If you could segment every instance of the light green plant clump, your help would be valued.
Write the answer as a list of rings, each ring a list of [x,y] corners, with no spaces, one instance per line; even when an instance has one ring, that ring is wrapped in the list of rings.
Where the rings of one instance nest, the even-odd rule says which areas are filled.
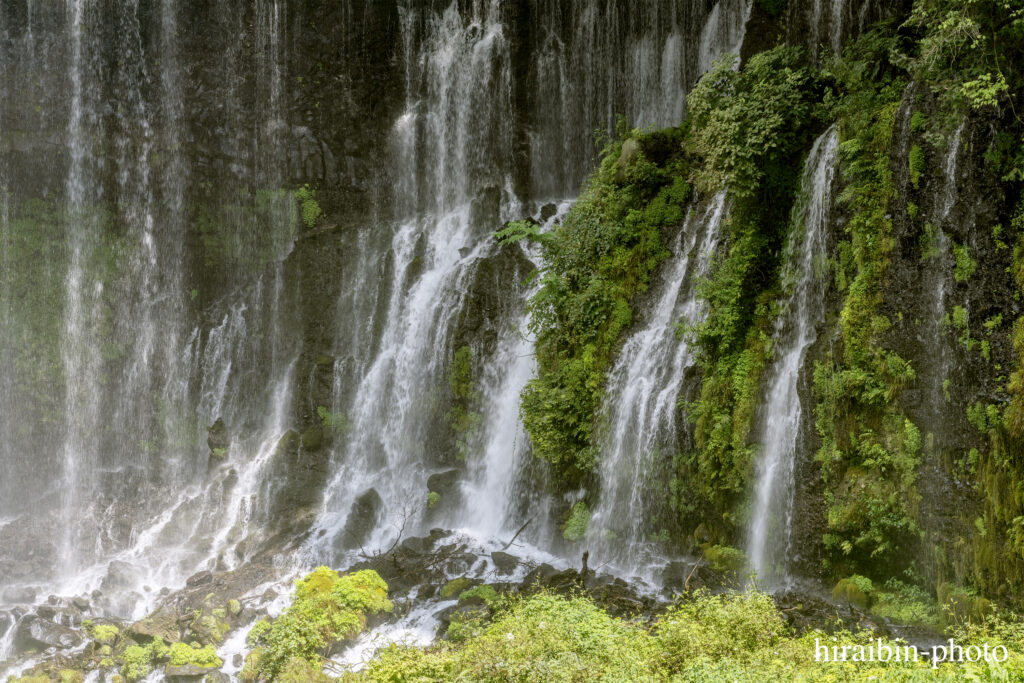
[[[259,621],[248,636],[249,645],[256,647],[250,655],[242,675],[244,680],[276,680],[286,670],[295,671],[299,665],[292,660],[302,660],[315,671],[319,671],[327,650],[335,643],[354,637],[364,629],[368,615],[391,611],[393,607],[387,596],[388,586],[376,572],[368,570],[342,575],[326,567],[320,567],[297,582],[293,603],[285,612],[271,622]]]

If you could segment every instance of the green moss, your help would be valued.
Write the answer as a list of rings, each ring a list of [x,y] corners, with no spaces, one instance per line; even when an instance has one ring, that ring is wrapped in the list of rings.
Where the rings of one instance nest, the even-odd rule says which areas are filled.
[[[909,158],[908,163],[910,179],[912,184],[915,189],[919,187],[919,183],[920,177],[926,169],[926,159],[924,151],[920,145],[914,144],[909,151]]]
[[[320,418],[322,427],[336,433],[346,433],[350,428],[350,424],[346,416],[342,413],[337,413],[331,412],[326,406],[317,406],[317,414]]]
[[[83,673],[79,671],[68,669],[59,670],[57,677],[58,683],[84,683],[85,677]]]
[[[954,243],[952,248],[955,260],[954,277],[957,282],[965,282],[972,276],[977,267],[976,261],[971,257],[969,248],[965,244],[961,245]]]
[[[107,645],[111,644],[116,640],[120,633],[118,627],[111,624],[99,624],[88,630],[91,636],[96,642]]]
[[[462,346],[455,351],[451,363],[448,382],[452,397],[452,403],[446,418],[455,437],[456,453],[461,460],[468,457],[472,442],[482,422],[483,416],[476,410],[479,398],[475,389],[473,374],[473,354],[471,346]]]
[[[441,499],[441,494],[437,492],[431,491],[428,495],[428,509],[433,509],[440,503]]]
[[[604,390],[605,376],[619,342],[633,320],[633,298],[646,290],[654,267],[668,255],[661,242],[661,230],[681,224],[690,194],[687,165],[680,144],[684,131],[676,128],[654,133],[630,132],[620,126],[621,138],[606,146],[601,164],[563,223],[544,235],[534,226],[517,222],[498,234],[506,242],[527,238],[537,241],[544,253],[539,290],[529,303],[531,329],[536,335],[537,377],[529,382],[522,395],[521,413],[536,456],[554,465],[561,488],[575,487],[595,466],[592,437]],[[636,150],[621,167],[619,162],[626,139]]]
[[[703,555],[713,569],[735,579],[747,566],[747,558],[744,552],[733,547],[718,545],[708,545],[703,550]]]
[[[248,680],[258,678],[275,679],[294,658],[303,659],[317,671],[321,667],[326,650],[336,643],[356,636],[365,627],[367,615],[391,611],[393,607],[387,596],[387,585],[375,571],[368,570],[342,575],[326,567],[320,567],[297,582],[293,604],[267,626],[257,624],[248,636],[249,642],[258,646],[251,654],[242,677]]]
[[[470,588],[475,583],[474,579],[467,577],[460,577],[450,581],[441,588],[440,592],[441,598],[448,600],[454,598]]]
[[[853,576],[842,579],[835,586],[832,591],[833,598],[844,601],[863,609],[867,609],[871,601],[871,596],[874,590],[871,580],[866,577],[858,575]]]
[[[492,586],[486,585],[480,585],[460,592],[459,599],[460,603],[471,601],[475,599],[481,600],[488,606],[494,605],[498,600],[498,594]]]
[[[323,212],[316,198],[316,193],[315,189],[311,189],[309,185],[305,184],[297,189],[295,193],[295,197],[299,204],[301,214],[303,222],[307,228],[313,228]]]
[[[562,534],[564,539],[571,542],[577,542],[581,540],[586,536],[591,514],[587,506],[583,501],[579,501],[573,507],[568,517],[562,527]]]
[[[161,659],[167,655],[168,648],[161,638],[156,638],[145,646],[137,645],[130,645],[120,656],[121,665],[120,674],[130,683],[137,681],[147,676],[156,660]]]
[[[173,643],[170,647],[168,655],[169,659],[168,663],[172,666],[185,666],[189,665],[207,668],[220,668],[224,662],[219,658],[213,645],[198,647],[184,643]]]

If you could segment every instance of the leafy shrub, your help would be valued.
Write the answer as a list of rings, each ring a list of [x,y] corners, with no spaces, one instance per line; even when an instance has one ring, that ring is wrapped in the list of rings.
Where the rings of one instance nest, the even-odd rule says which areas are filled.
[[[250,631],[249,641],[258,645],[247,665],[246,677],[249,681],[256,677],[273,680],[283,671],[293,658],[304,660],[316,670],[320,668],[325,651],[335,642],[354,637],[365,627],[367,615],[392,610],[392,605],[387,598],[387,585],[375,571],[365,570],[340,576],[337,572],[321,566],[296,583],[294,602],[267,627],[261,625],[255,635]]]
[[[219,657],[213,644],[199,647],[180,642],[171,644],[169,651],[169,665],[174,666],[185,666],[190,665],[202,667],[218,668],[224,664]]]
[[[296,190],[295,196],[299,204],[303,222],[307,228],[313,228],[322,213],[321,208],[316,198],[316,191],[310,188],[309,184],[305,184]]]
[[[712,595],[698,591],[694,598],[675,604],[659,619],[655,628],[655,635],[662,660],[669,672],[680,671],[691,658],[704,656],[714,659],[726,657],[746,657],[764,647],[771,647],[781,639],[785,631],[784,622],[768,594],[754,592],[723,595]]]
[[[521,412],[535,455],[553,464],[559,477],[559,484],[566,488],[577,485],[595,466],[592,436],[607,372],[619,342],[633,320],[632,300],[646,290],[654,267],[668,255],[661,241],[661,229],[681,224],[690,192],[687,167],[680,144],[685,129],[673,129],[652,133],[630,132],[620,125],[620,138],[606,146],[601,166],[561,225],[544,235],[531,223],[515,222],[497,234],[502,241],[533,240],[543,249],[546,264],[540,272],[540,288],[529,304],[530,325],[537,338],[538,376],[529,382],[522,395]],[[620,165],[623,147],[628,140],[635,153]]]
[[[583,501],[579,501],[574,505],[568,518],[563,526],[563,537],[570,542],[577,542],[583,539],[586,535],[590,519],[590,512],[586,505]]]

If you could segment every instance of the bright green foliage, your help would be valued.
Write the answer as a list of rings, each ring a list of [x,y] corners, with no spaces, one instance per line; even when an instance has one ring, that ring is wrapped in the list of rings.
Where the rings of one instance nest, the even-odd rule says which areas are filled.
[[[655,628],[655,634],[665,667],[672,673],[682,672],[695,658],[706,657],[713,660],[732,657],[744,658],[761,648],[774,646],[785,633],[784,623],[770,596],[760,593],[713,595],[699,592],[691,598],[679,603],[668,610],[658,621]]]
[[[608,144],[600,168],[562,224],[543,237],[524,224],[514,224],[500,234],[508,241],[529,237],[541,244],[546,264],[540,274],[540,289],[530,302],[531,328],[537,338],[538,375],[523,391],[521,412],[535,455],[555,465],[561,485],[572,486],[595,467],[592,436],[608,369],[615,349],[632,321],[632,298],[646,290],[652,270],[667,254],[661,242],[661,230],[681,224],[690,192],[680,144],[683,132],[680,128],[648,134],[621,130],[623,139]],[[627,143],[631,153],[622,154]]]
[[[918,587],[904,583],[896,579],[889,579],[883,588],[873,591],[870,611],[877,616],[889,619],[896,623],[920,625],[937,631],[941,629],[940,607],[936,599]]]
[[[69,669],[65,669],[58,672],[58,683],[83,683],[86,678],[82,672]]]
[[[266,634],[270,631],[272,622],[267,618],[263,618],[255,623],[251,628],[246,638],[247,645],[251,648],[255,648],[264,636]]]
[[[429,651],[395,646],[383,650],[355,680],[380,681],[549,681],[553,683],[581,681],[652,681],[656,672],[652,638],[647,632],[630,623],[612,618],[585,598],[566,598],[541,592],[529,598],[514,600],[509,609],[471,638],[455,647],[444,644]]]
[[[727,187],[735,198],[752,197],[774,174],[791,175],[780,167],[788,166],[790,152],[805,141],[806,133],[802,126],[814,117],[815,102],[813,95],[816,88],[810,70],[803,66],[803,52],[795,48],[779,47],[756,55],[739,71],[734,69],[736,58],[730,55],[717,62],[711,71],[703,77],[686,99],[693,133],[691,140],[692,149],[704,162],[694,169],[698,187],[712,192]]]
[[[213,645],[208,645],[201,647],[195,647],[189,644],[178,642],[170,646],[168,663],[173,666],[183,666],[190,665],[213,668],[220,668],[224,662],[219,658]]]
[[[713,595],[698,593],[670,608],[648,628],[606,615],[586,598],[564,598],[544,593],[512,601],[496,620],[463,641],[441,643],[426,650],[395,645],[382,649],[361,672],[348,674],[341,680],[422,683],[437,681],[545,681],[562,682],[597,681],[636,682],[660,681],[713,683],[737,681],[857,682],[871,680],[919,682],[972,680],[981,681],[1017,680],[1024,667],[1024,628],[1019,621],[992,613],[982,621],[962,624],[953,635],[959,645],[990,643],[1007,646],[1010,659],[1003,665],[978,663],[946,664],[933,671],[930,662],[922,656],[915,662],[815,662],[815,644],[851,646],[848,658],[855,656],[852,646],[877,646],[877,636],[869,631],[824,633],[814,630],[797,637],[787,630],[783,616],[767,594],[754,593]],[[883,644],[894,649],[896,643],[883,637]]]
[[[909,364],[884,346],[891,322],[880,310],[894,241],[889,210],[896,193],[890,163],[895,116],[905,83],[888,60],[895,43],[884,28],[866,34],[830,68],[837,85],[834,111],[840,125],[840,152],[846,186],[840,200],[852,214],[846,229],[853,260],[841,265],[847,285],[840,317],[841,346],[817,364],[814,374],[817,428],[822,444],[817,456],[826,482],[827,532],[823,538],[829,561],[857,570],[879,573],[894,571],[911,561],[919,532],[914,518],[917,510],[916,469],[920,460],[921,436],[917,427],[904,416],[896,399],[917,374]],[[923,241],[922,259],[931,256]]]
[[[275,683],[330,683],[333,679],[323,673],[320,669],[301,657],[293,657],[286,663],[281,672],[275,679]]]
[[[975,271],[977,267],[976,261],[971,257],[969,247],[965,244],[962,245],[953,243],[953,249],[955,264],[954,277],[957,282],[964,282],[968,280]]]
[[[463,591],[459,596],[459,601],[462,602],[477,598],[481,599],[488,606],[496,604],[498,600],[498,595],[496,591],[492,586],[486,585],[480,585]]]
[[[139,680],[147,675],[155,661],[166,656],[168,652],[168,647],[161,638],[156,638],[145,646],[137,645],[131,645],[123,653],[120,658],[122,662],[121,673],[129,683]]]
[[[299,203],[303,222],[307,228],[313,228],[322,213],[321,208],[316,198],[316,193],[315,189],[311,189],[307,183],[296,190],[295,195],[296,199]]]
[[[920,145],[914,144],[909,151],[909,158],[908,162],[910,178],[912,184],[915,189],[919,187],[919,183],[920,177],[924,172],[926,168],[926,160],[924,150]]]
[[[910,124],[910,129],[912,133],[919,133],[923,131],[927,122],[927,117],[920,111],[914,111],[911,117]]]
[[[484,417],[477,411],[478,396],[473,379],[473,355],[471,346],[461,346],[453,354],[448,383],[452,394],[452,402],[447,416],[447,420],[455,436],[457,453],[460,458],[464,459],[469,455],[471,442]]]
[[[100,624],[91,628],[90,635],[97,643],[108,645],[112,644],[117,638],[119,634],[119,629],[115,626],[111,624]]]
[[[568,518],[563,526],[563,537],[570,542],[577,542],[583,539],[586,535],[590,519],[590,512],[586,505],[583,501],[579,501],[574,505]]]
[[[441,499],[441,494],[437,492],[432,491],[428,493],[428,509],[433,509],[440,503]]]
[[[337,572],[326,567],[320,567],[297,582],[293,604],[281,615],[249,637],[250,642],[258,645],[244,675],[249,680],[256,678],[274,680],[294,658],[302,659],[318,671],[321,666],[324,653],[335,642],[354,637],[365,627],[367,615],[393,610],[392,604],[387,598],[387,585],[375,571],[365,570],[339,576]]]
[[[771,352],[771,332],[775,314],[772,303],[779,295],[780,255],[790,230],[802,234],[803,225],[791,225],[791,212],[799,184],[805,151],[817,130],[819,85],[804,63],[803,51],[782,46],[752,57],[740,72],[732,70],[733,60],[726,57],[704,76],[687,99],[692,129],[688,147],[701,160],[694,175],[697,186],[708,191],[729,191],[729,214],[723,227],[728,240],[699,291],[708,304],[705,321],[689,329],[695,340],[704,374],[699,399],[687,408],[695,426],[696,450],[678,460],[676,482],[685,482],[686,493],[676,496],[676,509],[731,535],[740,520],[730,514],[746,489],[755,449],[748,441],[760,395],[760,378]],[[688,510],[678,504],[685,499]],[[684,329],[693,321],[683,321]]]

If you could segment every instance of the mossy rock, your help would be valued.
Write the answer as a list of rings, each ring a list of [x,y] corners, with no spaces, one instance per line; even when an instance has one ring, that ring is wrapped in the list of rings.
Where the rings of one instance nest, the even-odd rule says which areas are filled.
[[[460,577],[450,581],[441,588],[440,593],[441,597],[447,600],[454,599],[465,591],[471,588],[479,582],[475,579],[468,577]]]
[[[834,599],[843,601],[861,609],[866,610],[870,605],[871,601],[870,588],[858,579],[863,577],[849,577],[840,580],[833,589],[832,594]]]
[[[309,451],[317,451],[324,445],[324,436],[322,427],[318,425],[313,425],[304,430],[301,436],[301,441],[303,449]]]
[[[459,606],[470,605],[480,605],[490,607],[497,602],[499,595],[493,586],[481,584],[462,591],[459,595]]]
[[[131,625],[128,629],[128,633],[135,640],[141,643],[147,643],[156,638],[160,638],[167,642],[176,642],[180,640],[180,632],[177,621],[178,617],[173,608],[163,605],[147,617]]]
[[[733,547],[718,545],[708,545],[703,549],[704,557],[714,570],[731,577],[738,576],[746,567],[748,562],[745,553]]]
[[[944,581],[937,588],[937,594],[939,603],[942,608],[941,613],[944,624],[972,621],[976,622],[984,620],[992,611],[992,602],[984,597],[976,595],[967,589]]]

